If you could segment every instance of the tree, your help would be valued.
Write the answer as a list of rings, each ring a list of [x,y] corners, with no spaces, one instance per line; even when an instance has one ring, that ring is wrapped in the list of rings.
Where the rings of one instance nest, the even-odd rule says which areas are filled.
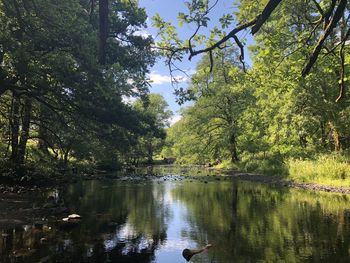
[[[186,161],[186,157],[191,161],[202,163],[211,161],[216,158],[236,160],[233,149],[229,155],[229,132],[235,135],[236,151],[239,155],[238,169],[267,173],[285,173],[286,164],[290,158],[317,158],[318,154],[348,152],[349,142],[348,122],[346,119],[349,114],[349,98],[346,97],[336,103],[339,93],[338,75],[343,70],[348,75],[349,69],[345,58],[344,68],[337,54],[330,53],[318,59],[312,70],[305,78],[300,75],[300,70],[303,66],[310,47],[302,43],[306,38],[311,43],[318,39],[318,35],[309,36],[308,31],[311,27],[306,11],[309,6],[298,2],[293,5],[279,5],[280,17],[272,17],[255,38],[256,44],[250,47],[253,63],[243,74],[244,68],[238,61],[239,55],[234,56],[224,55],[234,67],[222,64],[219,54],[227,52],[230,42],[227,48],[217,51],[204,57],[206,64],[203,69],[199,66],[187,91],[195,100],[194,106],[184,112],[182,121],[169,131],[169,143],[173,145],[172,152],[177,156],[181,156],[180,162]],[[336,46],[340,36],[333,34],[327,37],[326,47]],[[349,49],[345,45],[343,53],[348,55]],[[291,8],[294,13],[290,16]],[[212,65],[211,60],[216,62]]]
[[[265,134],[260,134],[260,138],[265,137],[270,149],[289,155],[297,155],[324,151],[331,148],[336,149],[332,142],[337,141],[332,134],[339,134],[340,130],[335,128],[339,124],[340,117],[348,111],[348,98],[344,98],[340,103],[334,103],[339,95],[337,88],[338,84],[337,76],[342,65],[336,54],[328,54],[326,58],[319,59],[314,66],[313,70],[305,79],[300,76],[300,69],[303,65],[305,56],[308,52],[308,46],[301,45],[296,48],[290,44],[310,36],[304,32],[309,28],[308,18],[304,16],[306,7],[300,4],[292,6],[295,14],[291,17],[284,15],[272,23],[266,30],[256,37],[256,46],[252,47],[253,65],[249,72],[251,83],[257,102],[256,108],[249,111],[257,113],[246,118],[251,120],[256,119],[255,123],[261,122],[255,130],[263,130]],[[338,38],[335,34],[328,38],[327,43],[329,47],[336,45]],[[295,25],[299,26],[288,27],[287,25]],[[286,10],[283,14],[289,14]],[[343,52],[349,52],[346,48]],[[349,68],[345,67],[345,73]]]
[[[151,49],[152,39],[139,36],[135,33],[145,26],[146,14],[134,1],[107,1],[109,4],[104,22],[108,24],[105,52],[102,64],[99,44],[100,27],[99,10],[92,8],[87,1],[14,1],[2,0],[0,6],[0,96],[11,108],[1,108],[3,114],[9,121],[7,136],[11,150],[10,159],[16,166],[25,162],[26,147],[28,140],[37,141],[41,152],[47,155],[51,151],[66,164],[69,156],[74,153],[75,143],[81,145],[82,139],[93,138],[101,144],[107,145],[102,138],[97,137],[104,128],[113,136],[107,138],[117,141],[116,136],[124,138],[119,144],[108,142],[116,148],[112,154],[123,148],[129,139],[125,134],[132,136],[140,131],[140,119],[132,116],[137,115],[123,100],[124,96],[144,97],[148,90],[148,85],[145,80],[145,76],[154,61],[154,53]],[[126,118],[136,122],[134,126]]]
[[[170,128],[170,133],[175,132],[173,141],[174,153],[179,162],[184,162],[193,161],[201,163],[206,163],[225,158],[230,159],[231,162],[235,163],[239,161],[239,137],[244,132],[240,124],[240,120],[244,112],[253,101],[249,90],[244,84],[246,75],[244,73],[242,67],[235,62],[238,53],[233,49],[226,49],[214,54],[217,62],[210,73],[210,66],[205,58],[198,66],[197,73],[192,76],[191,83],[189,90],[195,98],[195,104],[183,112],[183,118],[178,125]]]
[[[304,18],[304,35],[295,42],[289,44],[296,49],[302,46],[308,46],[307,51],[304,55],[300,71],[303,77],[307,76],[322,53],[326,54],[338,52],[338,56],[341,62],[340,72],[338,77],[340,88],[337,102],[343,97],[346,79],[344,74],[345,60],[345,46],[350,35],[349,18],[349,5],[347,0],[319,1],[315,0],[309,1],[269,0],[258,4],[250,0],[244,0],[239,3],[238,12],[225,14],[220,19],[220,27],[215,26],[210,29],[210,15],[219,1],[199,0],[184,2],[188,8],[188,13],[179,13],[178,18],[181,24],[193,24],[195,28],[194,33],[184,40],[180,39],[176,32],[175,27],[165,21],[158,15],[154,17],[154,25],[160,29],[161,42],[157,45],[167,58],[167,62],[172,71],[175,60],[181,60],[187,55],[189,59],[203,53],[209,53],[210,63],[213,63],[212,55],[214,50],[228,47],[231,40],[240,50],[239,60],[244,64],[244,39],[239,39],[239,33],[251,28],[251,34],[256,35],[269,31],[277,34],[281,33],[273,27],[280,28],[275,22],[281,15],[293,23],[285,24],[283,29],[296,30],[300,25],[299,20],[293,19],[296,12]],[[337,35],[337,41],[328,41]],[[233,27],[235,23],[239,25]],[[272,35],[267,33],[267,37]]]
[[[146,100],[139,100],[134,103],[134,108],[144,116],[143,127],[144,131],[144,135],[139,139],[139,144],[138,148],[142,159],[145,155],[149,164],[153,163],[153,156],[158,153],[159,153],[164,142],[165,136],[165,129],[169,124],[168,122],[170,117],[172,116],[172,112],[167,109],[168,105],[164,98],[159,94],[154,94],[150,93]]]

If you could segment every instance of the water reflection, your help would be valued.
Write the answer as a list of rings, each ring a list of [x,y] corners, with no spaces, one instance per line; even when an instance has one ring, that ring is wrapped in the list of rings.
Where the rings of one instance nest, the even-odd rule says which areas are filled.
[[[96,181],[84,182],[72,185],[59,194],[71,211],[78,213],[84,218],[78,226],[69,230],[62,230],[54,221],[44,224],[29,225],[14,229],[0,229],[0,262],[158,262],[173,263],[186,262],[181,255],[183,249],[200,247],[209,243],[214,244],[210,251],[195,255],[190,262],[347,262],[349,257],[350,243],[350,229],[349,196],[282,189],[254,183],[229,181],[212,181],[208,183],[197,181],[165,182],[160,180],[151,182],[141,181],[114,181],[100,182]]]
[[[243,182],[235,182],[206,185],[184,185],[173,190],[173,195],[186,204],[190,211],[186,219],[191,225],[192,229],[190,233],[183,233],[192,239],[197,240],[201,243],[210,242],[215,245],[211,256],[217,262],[347,262],[349,257],[350,241],[350,229],[349,196],[319,193],[309,193],[304,191],[280,189],[266,186]],[[200,259],[193,262],[204,262]]]

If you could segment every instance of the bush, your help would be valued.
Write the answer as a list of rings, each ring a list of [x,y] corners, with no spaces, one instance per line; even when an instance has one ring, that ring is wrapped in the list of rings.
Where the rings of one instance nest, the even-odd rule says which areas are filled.
[[[260,153],[256,154],[246,154],[242,156],[242,159],[240,165],[242,171],[252,172],[267,175],[281,176],[285,176],[289,173],[286,166],[282,155],[277,153]]]

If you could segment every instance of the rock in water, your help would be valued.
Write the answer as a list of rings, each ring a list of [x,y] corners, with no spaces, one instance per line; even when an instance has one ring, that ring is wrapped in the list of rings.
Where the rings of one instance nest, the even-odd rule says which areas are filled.
[[[81,216],[77,214],[72,214],[68,216],[68,218],[69,220],[74,219],[81,219]]]
[[[32,255],[36,250],[34,249],[26,248],[23,248],[13,251],[13,254],[15,258],[24,257],[28,257]]]
[[[81,216],[77,214],[72,214],[67,217],[62,219],[59,223],[60,228],[65,229],[70,229],[76,226],[80,223]]]

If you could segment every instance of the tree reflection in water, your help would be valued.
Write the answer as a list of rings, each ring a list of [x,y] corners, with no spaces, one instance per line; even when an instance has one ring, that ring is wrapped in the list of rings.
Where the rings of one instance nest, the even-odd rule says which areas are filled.
[[[112,186],[96,181],[73,185],[62,194],[70,211],[78,212],[83,218],[79,226],[69,231],[62,231],[53,224],[50,230],[48,226],[38,229],[32,226],[4,231],[4,236],[0,244],[1,262],[37,262],[41,261],[54,262],[151,262],[154,258],[155,251],[167,238],[167,222],[170,216],[169,207],[164,202],[165,189],[163,185],[159,185],[154,182],[143,184],[139,183],[121,184],[116,183]],[[47,245],[39,242],[43,237],[47,240]],[[22,252],[15,255],[16,250]]]
[[[142,180],[130,182],[113,181],[103,182],[93,181],[72,185],[60,193],[71,212],[79,213],[82,217],[80,225],[68,231],[62,231],[53,221],[43,226],[28,226],[12,229],[0,229],[0,261],[5,263],[22,262],[154,262],[176,263],[185,262],[181,254],[184,248],[195,248],[210,243],[214,245],[209,251],[193,256],[191,262],[283,262],[347,262],[350,255],[350,227],[349,196],[278,188],[254,183],[223,180],[219,181],[213,180],[206,183],[199,181],[164,182],[159,180],[150,182]]]
[[[350,255],[350,212],[349,207],[350,201],[349,196],[344,195],[302,191],[294,189],[286,189],[248,182],[222,182],[224,183],[194,184],[187,184],[174,188],[172,192],[174,199],[181,201],[189,209],[186,220],[192,225],[188,233],[183,233],[184,237],[190,238],[201,243],[210,242],[215,246],[209,252],[216,262],[347,262]],[[193,262],[201,262],[200,258]]]

